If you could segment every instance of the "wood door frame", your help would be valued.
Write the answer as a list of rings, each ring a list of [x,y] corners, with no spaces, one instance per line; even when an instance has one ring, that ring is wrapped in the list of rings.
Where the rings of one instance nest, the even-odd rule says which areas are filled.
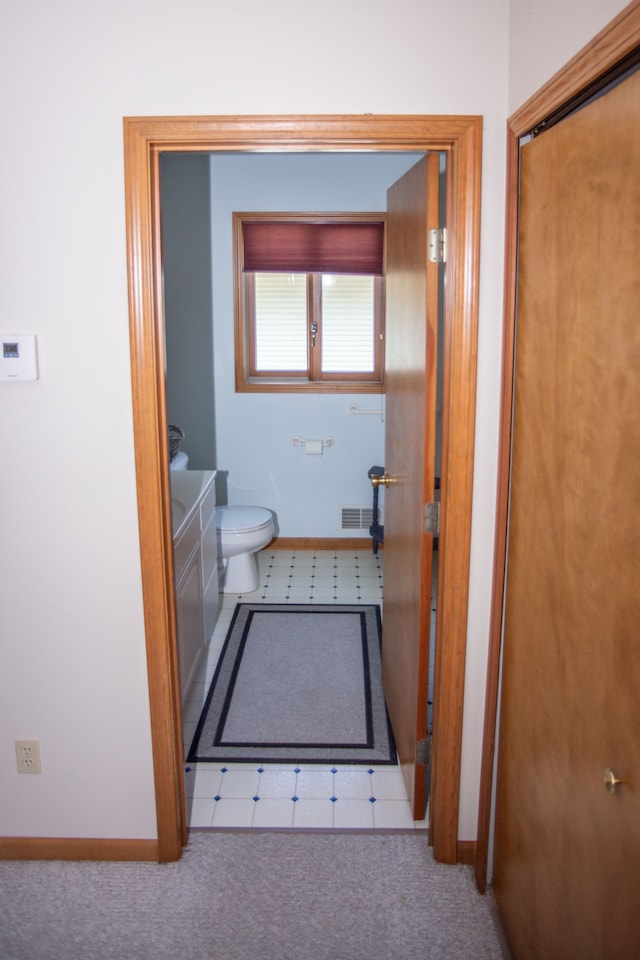
[[[443,862],[456,862],[466,642],[474,444],[478,308],[482,117],[473,116],[332,116],[160,117],[124,118],[125,186],[133,413],[140,544],[157,819],[159,861],[177,860],[187,839],[184,792],[169,483],[164,374],[164,325],[161,269],[159,160],[161,152],[297,152],[447,151],[448,254],[445,315],[442,488],[441,492],[440,581],[438,601],[439,667],[435,697],[432,789],[434,857]]]
[[[498,698],[503,631],[503,607],[505,591],[510,478],[514,361],[515,351],[519,177],[519,140],[587,88],[640,46],[640,0],[634,0],[589,43],[508,119],[507,128],[507,187],[501,409],[493,581],[479,807],[475,868],[476,883],[482,894],[486,890],[493,797],[493,786],[498,710]]]

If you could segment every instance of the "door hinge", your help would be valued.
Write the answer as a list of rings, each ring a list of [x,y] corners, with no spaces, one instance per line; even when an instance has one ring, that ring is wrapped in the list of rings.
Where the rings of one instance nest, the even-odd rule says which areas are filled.
[[[426,503],[424,506],[424,532],[435,536],[439,536],[440,518],[440,504],[439,500],[434,502]]]
[[[431,762],[431,743],[432,737],[429,733],[426,738],[418,741],[416,749],[416,763],[420,765],[429,766]]]
[[[446,228],[438,228],[429,231],[428,252],[428,258],[431,263],[445,263],[447,260],[447,232]]]

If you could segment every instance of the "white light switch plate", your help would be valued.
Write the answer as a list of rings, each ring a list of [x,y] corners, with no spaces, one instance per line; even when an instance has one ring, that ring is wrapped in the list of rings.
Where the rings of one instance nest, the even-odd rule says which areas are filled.
[[[6,381],[17,380],[38,380],[37,347],[35,335],[15,334],[0,334],[0,380]]]

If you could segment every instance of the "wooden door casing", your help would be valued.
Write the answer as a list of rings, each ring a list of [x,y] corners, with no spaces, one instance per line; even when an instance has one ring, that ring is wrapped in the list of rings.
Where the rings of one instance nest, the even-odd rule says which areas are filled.
[[[449,225],[448,281],[445,299],[446,327],[443,474],[447,476],[447,496],[442,498],[441,554],[446,546],[447,568],[439,596],[439,614],[447,621],[443,665],[436,683],[444,691],[435,703],[441,717],[440,736],[433,757],[434,856],[443,863],[456,861],[466,637],[474,447],[480,217],[482,118],[475,116],[341,116],[129,117],[124,119],[124,158],[133,414],[142,580],[158,831],[158,858],[162,861],[179,859],[186,836],[180,738],[180,704],[177,696],[175,623],[164,387],[163,322],[158,163],[162,151],[207,152],[378,150],[445,150],[450,162],[447,183],[447,217]]]

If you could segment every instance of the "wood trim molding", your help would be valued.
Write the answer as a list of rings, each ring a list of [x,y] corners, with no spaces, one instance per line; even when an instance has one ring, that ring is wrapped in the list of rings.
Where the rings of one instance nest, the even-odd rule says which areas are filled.
[[[158,156],[141,137],[125,137],[125,191],[129,288],[130,342],[132,361],[132,395],[145,628],[154,765],[159,857],[162,862],[178,859],[186,839],[185,801],[182,780],[183,758],[178,672],[174,578],[168,469],[168,436],[165,417],[163,334],[160,263],[159,196]]]
[[[586,88],[640,46],[640,0],[634,0],[589,43],[509,118],[507,133],[507,183],[501,412],[493,583],[487,677],[475,872],[477,886],[483,894],[487,883],[496,735],[498,720],[498,698],[503,622],[503,607],[506,578],[507,539],[509,501],[509,474],[510,468],[516,312],[519,172],[519,139]]]
[[[471,523],[477,342],[482,118],[473,116],[283,116],[124,118],[127,243],[134,427],[142,573],[156,794],[159,860],[178,859],[186,836],[176,656],[175,617],[164,401],[163,309],[160,277],[158,161],[161,152],[300,151],[448,151],[448,191],[449,253],[445,327],[445,388],[440,560],[444,567],[439,594],[439,644],[442,650],[435,700],[440,731],[434,746],[432,799],[435,859],[456,862]]]
[[[15,860],[120,861],[158,861],[158,843],[154,840],[75,838],[55,838],[5,837],[0,839],[0,860]]]
[[[476,841],[458,841],[457,846],[457,862],[466,865],[472,865],[475,863],[476,855]]]
[[[468,604],[470,539],[474,455],[477,336],[479,236],[481,177],[481,127],[474,127],[452,155],[448,166],[447,205],[448,233],[454,252],[447,265],[447,289],[445,302],[443,424],[441,493],[441,529],[439,541],[438,618],[435,665],[433,762],[430,801],[430,815],[435,860],[456,863],[460,777]]]
[[[372,551],[372,538],[288,538],[276,537],[269,546],[272,550],[309,550],[313,549],[328,550],[358,550],[362,552]],[[379,549],[383,551],[384,545],[379,543]]]

